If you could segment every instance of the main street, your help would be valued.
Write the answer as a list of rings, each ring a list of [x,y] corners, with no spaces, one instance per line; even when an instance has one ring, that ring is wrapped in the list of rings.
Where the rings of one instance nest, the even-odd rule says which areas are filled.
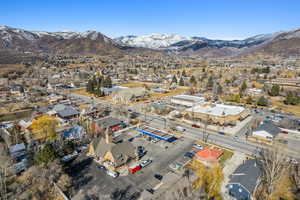
[[[266,146],[248,141],[247,141],[245,137],[237,137],[222,135],[216,132],[206,130],[205,136],[208,134],[207,142],[215,144],[230,149],[244,153],[254,156],[258,156],[263,148],[266,148]],[[197,140],[204,140],[203,129],[195,128],[188,125],[181,123],[177,123],[185,129],[182,136]],[[158,115],[152,115],[146,114],[146,121],[149,122],[151,126],[159,128],[166,128],[168,125],[168,119]],[[87,97],[82,95],[71,93],[70,96],[81,99],[88,103],[103,104],[113,107],[114,106],[105,101],[92,99],[91,97]],[[140,119],[145,121],[145,115],[140,112],[140,108],[136,105],[129,108],[140,114]],[[298,159],[300,159],[300,154],[291,150],[287,149],[288,151],[288,155]]]
[[[208,134],[207,142],[221,146],[233,150],[248,154],[249,155],[256,156],[260,156],[259,154],[263,148],[266,148],[266,146],[248,141],[245,138],[237,137],[222,135],[218,133],[206,130],[206,134]],[[196,128],[180,123],[179,127],[180,126],[184,128],[183,136],[186,137],[197,140],[204,140],[205,135],[203,135],[203,129]],[[166,119],[160,116],[147,115],[147,121],[149,121],[150,125],[154,127],[161,128],[166,128],[164,127],[169,125],[164,123],[166,123]],[[300,157],[299,153],[292,151],[288,151],[288,155],[298,159],[300,159]]]

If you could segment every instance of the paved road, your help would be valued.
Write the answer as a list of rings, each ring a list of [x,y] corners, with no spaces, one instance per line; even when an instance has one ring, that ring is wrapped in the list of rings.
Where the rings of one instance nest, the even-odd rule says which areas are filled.
[[[207,131],[209,134],[208,142],[210,142],[231,149],[239,151],[245,153],[257,156],[264,146],[256,143],[249,142],[243,137],[240,136],[244,134],[238,134],[238,137],[226,136],[211,131]],[[183,124],[179,124],[186,129],[184,136],[187,137],[198,140],[203,140],[203,133],[201,129],[194,128]],[[151,121],[150,123],[155,126],[159,128],[164,128],[167,122],[165,118],[157,115],[147,115],[147,121]],[[75,94],[69,94],[72,96],[77,98],[81,98],[88,102],[92,102],[92,98],[81,95]],[[144,121],[144,114],[139,112],[139,109],[133,106],[129,108],[140,114],[140,118]],[[296,158],[300,159],[300,155],[296,152],[294,153],[290,153],[290,155]],[[265,115],[270,113],[267,111],[260,111],[259,115]],[[108,102],[97,100],[93,100],[97,103],[108,104]],[[243,133],[248,130],[249,123],[243,130]]]
[[[237,138],[235,137],[222,135],[215,132],[210,131],[206,131],[209,133],[208,142],[210,142],[224,147],[244,153],[256,156],[259,156],[259,154],[264,147],[263,145],[246,141],[246,139],[244,138]],[[181,124],[179,125],[187,130],[182,134],[186,137],[198,140],[203,140],[203,133],[202,129],[194,128],[190,126]],[[165,124],[164,120],[159,120],[160,117],[149,115],[148,116],[148,120],[151,121],[150,124],[155,127],[160,128],[164,128]],[[300,159],[300,155],[297,152],[293,153],[290,152],[289,155],[296,158]]]
[[[244,140],[237,138],[234,137],[221,135],[217,133],[209,131],[206,132],[210,135],[209,136],[207,141],[212,143],[226,147],[230,149],[236,150],[245,153],[249,154],[258,155],[259,151],[261,150],[261,146],[257,145],[254,145],[249,143]],[[191,127],[184,125],[179,125],[187,130],[183,133],[184,137],[192,138],[198,140],[203,140],[203,131],[200,129]],[[159,128],[163,128],[164,126],[164,121],[154,120],[151,122],[151,126],[152,125]]]

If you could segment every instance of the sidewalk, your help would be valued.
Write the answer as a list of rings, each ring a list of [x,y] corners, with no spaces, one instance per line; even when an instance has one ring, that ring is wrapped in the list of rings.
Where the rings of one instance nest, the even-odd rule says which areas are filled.
[[[244,120],[236,124],[236,126],[232,127],[227,127],[211,125],[208,125],[206,129],[209,131],[216,132],[223,132],[227,135],[234,135],[239,132],[247,126],[251,121],[253,117],[251,115]],[[180,122],[190,124],[195,124],[199,125],[202,129],[204,128],[204,124],[198,122],[194,122],[189,120],[183,119],[182,119],[175,121]]]
[[[223,169],[224,179],[221,186],[221,191],[222,195],[225,200],[230,199],[231,199],[229,195],[225,192],[227,191],[226,186],[229,182],[230,178],[229,177],[242,162],[246,159],[246,155],[242,153],[238,152],[235,152],[233,156],[228,160],[225,162],[225,166]]]

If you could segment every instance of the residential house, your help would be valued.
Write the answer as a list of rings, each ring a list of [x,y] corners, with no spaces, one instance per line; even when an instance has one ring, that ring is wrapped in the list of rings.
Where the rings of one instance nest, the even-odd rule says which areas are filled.
[[[110,130],[108,131],[114,132],[122,129],[123,127],[123,122],[120,120],[116,118],[110,117],[107,117],[100,119],[94,122],[92,122],[92,128],[95,132],[96,133],[104,133],[105,130]]]
[[[261,171],[259,163],[256,160],[252,159],[248,159],[235,170],[233,174],[230,175],[230,180],[227,186],[226,186],[228,190],[228,194],[237,200],[249,200],[253,199],[253,194],[258,184],[260,175],[261,175]]]
[[[82,138],[85,134],[85,130],[82,126],[76,125],[70,129],[66,130],[63,131],[63,137],[68,140],[77,139],[78,139]]]
[[[54,106],[53,111],[55,111],[58,116],[64,119],[69,119],[74,118],[79,116],[80,112],[71,106],[68,105],[58,104]]]
[[[17,144],[9,147],[9,151],[12,159],[16,161],[16,162],[20,162],[22,160],[26,158],[27,154],[26,148],[24,144],[25,143],[20,143],[22,144]]]
[[[95,158],[94,159],[114,170],[125,165],[132,160],[134,160],[137,156],[137,152],[135,147],[129,141],[125,141],[120,143],[113,143],[112,137],[107,130],[104,137],[99,136],[94,139],[91,143],[89,147],[89,152],[87,153],[91,156]]]
[[[203,163],[209,165],[218,162],[218,160],[221,156],[223,154],[223,150],[222,150],[218,148],[205,148],[199,151],[195,154],[195,158]]]

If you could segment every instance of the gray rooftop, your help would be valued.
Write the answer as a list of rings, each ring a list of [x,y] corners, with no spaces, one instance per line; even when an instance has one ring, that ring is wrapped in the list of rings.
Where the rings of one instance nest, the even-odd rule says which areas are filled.
[[[265,131],[271,134],[271,135],[276,136],[280,133],[281,130],[276,126],[269,122],[261,124],[256,128],[255,132],[256,131]]]
[[[93,147],[94,145],[95,153],[96,155],[102,157],[108,152],[111,152],[115,160],[116,166],[119,166],[126,163],[128,158],[135,158],[136,156],[136,152],[134,147],[130,142],[126,141],[123,141],[125,142],[114,144],[116,143],[106,143],[105,138],[101,137],[97,137],[99,138],[95,138],[92,142]]]
[[[68,117],[76,115],[80,114],[79,113],[79,111],[78,111],[72,107],[70,106],[65,107],[64,109],[57,111],[57,112],[59,116],[65,118],[63,117]]]
[[[100,126],[100,127],[104,129],[110,127],[117,125],[121,123],[122,123],[122,121],[116,118],[110,117],[106,117],[108,118],[103,118],[95,122]]]
[[[242,185],[251,193],[253,192],[257,184],[258,180],[259,176],[260,178],[261,172],[260,166],[255,159],[248,159],[236,169],[232,175],[230,175],[230,179],[229,183],[237,183]]]

